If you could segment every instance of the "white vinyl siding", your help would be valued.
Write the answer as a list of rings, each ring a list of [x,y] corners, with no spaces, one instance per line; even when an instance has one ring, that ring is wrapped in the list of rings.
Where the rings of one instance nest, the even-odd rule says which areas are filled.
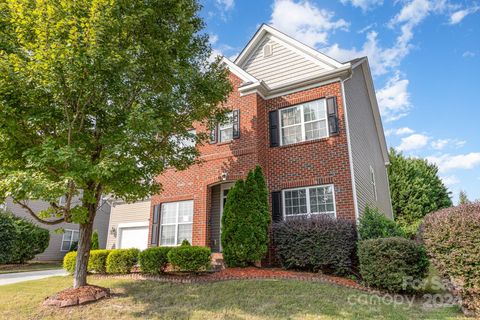
[[[73,243],[78,242],[79,235],[79,231],[77,230],[65,229],[62,240],[61,251],[69,251]]]
[[[279,110],[280,122],[280,137],[281,145],[285,145],[327,137],[328,137],[327,114],[325,98],[314,101]]]
[[[284,216],[285,218],[299,216],[306,216],[320,214],[326,214],[334,218],[336,217],[336,211],[334,191],[334,185],[323,185],[321,186],[314,186],[283,190],[283,204]]]
[[[256,78],[264,81],[270,88],[274,88],[314,76],[319,75],[325,72],[332,70],[332,66],[317,64],[300,53],[284,45],[273,37],[265,37],[259,44],[249,57],[240,67]],[[264,51],[265,45],[270,45],[272,54],[265,56]]]
[[[192,244],[193,205],[193,201],[182,201],[180,202],[162,203],[161,212],[160,235],[160,245],[165,246],[172,246],[181,244],[182,240],[187,240]]]

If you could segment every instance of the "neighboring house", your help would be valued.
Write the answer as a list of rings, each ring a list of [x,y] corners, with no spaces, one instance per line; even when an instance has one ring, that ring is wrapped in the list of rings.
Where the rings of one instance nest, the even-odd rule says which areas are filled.
[[[48,225],[37,222],[25,209],[8,198],[5,202],[4,206],[6,210],[17,216],[25,218],[45,229],[49,230],[50,234],[50,240],[49,245],[45,251],[35,257],[34,261],[55,261],[62,260],[65,254],[69,251],[71,244],[78,241],[78,232],[79,228],[78,224],[70,223],[63,223],[52,225]],[[97,230],[99,237],[99,248],[106,248],[107,235],[108,231],[108,226],[110,214],[110,205],[105,201],[102,202],[98,210],[94,221],[93,230]],[[46,209],[49,207],[48,203],[41,201],[29,201],[27,203],[34,212],[38,212]],[[54,231],[60,228],[64,229],[63,233],[56,232]]]
[[[117,217],[113,211],[111,220],[142,223],[142,232],[148,233],[148,246],[174,246],[186,239],[195,245],[207,245],[215,252],[221,252],[221,218],[226,197],[229,189],[237,179],[245,178],[249,170],[259,164],[263,169],[270,193],[270,205],[273,222],[291,217],[324,214],[337,218],[358,220],[367,204],[377,207],[388,217],[393,219],[386,168],[389,163],[388,153],[367,57],[341,63],[266,25],[262,25],[234,62],[224,59],[234,88],[224,106],[231,110],[228,121],[210,132],[211,143],[199,146],[202,162],[183,171],[169,170],[157,178],[163,189],[161,194],[152,197],[148,230],[144,228],[146,203],[138,204],[143,208],[137,220],[134,215],[137,209],[117,212],[129,218]],[[197,126],[195,132],[206,132],[206,128]]]

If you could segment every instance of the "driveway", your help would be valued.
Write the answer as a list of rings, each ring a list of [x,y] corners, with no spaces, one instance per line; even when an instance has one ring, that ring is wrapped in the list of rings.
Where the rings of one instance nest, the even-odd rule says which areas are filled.
[[[65,276],[69,274],[63,269],[55,269],[53,270],[47,270],[27,272],[0,274],[0,286],[10,284],[21,282],[46,278],[54,276]]]

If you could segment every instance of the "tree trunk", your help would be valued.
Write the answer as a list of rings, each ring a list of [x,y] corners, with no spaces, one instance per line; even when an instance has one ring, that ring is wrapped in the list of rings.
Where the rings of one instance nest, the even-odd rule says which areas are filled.
[[[87,285],[87,268],[90,252],[91,242],[91,238],[93,231],[93,223],[96,211],[94,206],[90,206],[89,211],[89,220],[87,223],[83,223],[79,225],[79,236],[77,252],[75,269],[74,276],[74,288],[79,288],[79,287]]]

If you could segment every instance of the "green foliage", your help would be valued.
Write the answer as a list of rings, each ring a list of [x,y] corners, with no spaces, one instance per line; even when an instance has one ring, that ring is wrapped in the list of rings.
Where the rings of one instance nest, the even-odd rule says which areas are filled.
[[[75,251],[70,251],[72,252],[68,252],[64,257],[63,262],[63,268],[72,275],[74,272],[76,261],[77,252]]]
[[[91,252],[90,250],[90,255],[87,268],[89,272],[102,273],[106,273],[106,266],[107,258],[111,251],[112,250],[92,250]]]
[[[3,264],[9,262],[15,250],[15,240],[17,235],[15,226],[13,220],[10,215],[0,211],[0,264]]]
[[[207,141],[207,132],[200,132],[194,137],[187,132],[194,124],[209,126],[222,120],[226,111],[221,105],[231,90],[227,69],[218,59],[212,63],[209,59],[211,50],[199,12],[201,7],[197,0],[155,0],[149,1],[71,0],[12,0],[0,5],[0,153],[0,201],[9,196],[20,202],[39,199],[55,205],[38,214],[44,219],[85,224],[92,222],[101,194],[107,193],[127,201],[142,199],[159,192],[162,187],[153,179],[169,167],[184,169],[196,162],[198,151],[195,147],[187,147],[177,144],[178,139],[193,138],[198,142]],[[59,196],[66,196],[67,205],[56,204]],[[71,202],[73,197],[81,194],[81,202]]]
[[[73,251],[77,251],[78,247],[78,241],[73,241],[70,246],[69,251],[69,252]]]
[[[207,247],[198,246],[194,246],[186,245],[188,246],[180,245],[182,246],[175,247],[170,250],[167,255],[169,261],[175,270],[189,272],[195,272],[206,271],[210,269],[211,263],[211,249]]]
[[[360,241],[358,247],[358,254],[360,265],[360,273],[364,282],[370,286],[394,292],[409,292],[413,291],[415,283],[424,279],[428,272],[429,263],[424,248],[413,241],[408,239],[396,237],[390,238],[380,238]]]
[[[261,168],[257,166],[255,170],[250,171],[247,177],[246,181],[240,180],[229,190],[222,217],[222,231],[221,236],[223,257],[228,266],[246,266],[251,265],[260,260],[264,257],[268,249],[268,228],[270,221],[270,215],[268,209],[268,193],[264,177]]]
[[[0,263],[24,263],[34,258],[38,254],[43,253],[48,246],[50,238],[49,231],[36,225],[27,219],[21,218],[5,212],[0,212]]]
[[[450,207],[452,203],[449,192],[438,175],[438,169],[435,165],[428,163],[425,159],[409,158],[391,148],[390,151],[390,165],[388,168],[388,172],[393,211],[395,219],[407,236],[412,237],[416,234],[419,226],[424,216],[430,212],[436,211],[442,208]]]
[[[190,246],[191,245],[189,241],[186,239],[184,239],[181,244],[181,246]]]
[[[163,273],[168,263],[168,254],[172,247],[152,247],[147,249],[140,252],[139,256],[139,260],[140,270],[144,273],[148,274],[157,275]],[[182,243],[182,246],[186,246],[186,245]]]
[[[465,308],[474,312],[480,317],[480,203],[474,203],[445,209],[430,214],[426,216],[421,229],[422,238],[432,263],[435,267],[441,276],[451,281],[455,288],[462,298],[462,303]]]
[[[115,249],[110,252],[107,258],[106,265],[106,269],[107,273],[120,274],[126,274],[131,272],[131,270],[136,263],[140,252],[138,249],[131,248],[133,249]]]
[[[339,219],[334,219],[325,215],[318,215],[308,218],[301,217],[275,223],[273,227],[275,250],[279,260],[283,267],[287,269],[299,269],[317,272],[318,271],[326,273],[344,275],[351,273],[355,265],[355,253],[357,241],[357,236],[356,225],[354,221]]]
[[[458,205],[468,204],[472,202],[468,199],[467,193],[464,190],[460,190],[459,195]]]
[[[97,230],[93,231],[91,239],[91,245],[90,249],[93,250],[98,250],[99,248],[99,236]]]
[[[364,240],[377,238],[396,237],[404,237],[404,233],[395,221],[389,219],[379,212],[378,208],[373,208],[366,206],[364,213],[360,219],[359,230],[360,239]]]

